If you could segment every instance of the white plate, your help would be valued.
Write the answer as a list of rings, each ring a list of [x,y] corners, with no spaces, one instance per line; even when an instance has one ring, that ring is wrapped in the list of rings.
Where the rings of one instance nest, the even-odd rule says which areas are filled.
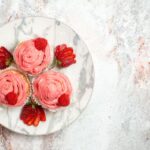
[[[64,128],[70,124],[75,120],[76,120],[81,113],[87,105],[91,97],[92,92],[94,83],[94,71],[92,59],[87,47],[76,32],[72,29],[66,25],[59,21],[54,19],[39,17],[27,17],[10,22],[6,24],[0,28],[0,45],[4,46],[13,51],[13,50],[18,43],[24,40],[30,39],[39,36],[45,37],[48,40],[51,47],[51,55],[53,52],[53,48],[58,44],[66,43],[68,45],[74,48],[75,52],[77,56],[77,63],[67,68],[59,70],[68,76],[72,84],[73,88],[73,95],[71,101],[71,105],[65,109],[56,112],[52,112],[46,111],[47,119],[46,123],[40,122],[39,127],[34,127],[25,125],[19,118],[21,106],[20,108],[8,108],[0,107],[0,124],[11,130],[22,134],[31,135],[42,135],[49,134]]]

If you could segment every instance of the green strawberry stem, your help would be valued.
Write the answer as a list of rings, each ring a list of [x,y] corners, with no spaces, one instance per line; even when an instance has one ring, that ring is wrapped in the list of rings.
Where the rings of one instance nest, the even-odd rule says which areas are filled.
[[[32,105],[32,106],[34,109],[37,104],[38,106],[38,104],[31,96],[26,104],[27,105]]]
[[[6,65],[9,66],[10,66],[11,62],[12,64],[14,60],[13,61],[13,57],[11,57],[6,61]]]

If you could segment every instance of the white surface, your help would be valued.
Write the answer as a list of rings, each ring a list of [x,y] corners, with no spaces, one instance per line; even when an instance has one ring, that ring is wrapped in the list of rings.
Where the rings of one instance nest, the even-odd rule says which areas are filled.
[[[2,130],[2,150],[5,147],[15,150],[26,150],[30,149],[35,150],[150,150],[150,101],[150,68],[149,64],[150,40],[150,1],[148,0],[76,0],[49,0],[38,0],[14,1],[6,0],[4,1],[10,5],[2,5],[2,0],[1,1],[0,8],[1,23],[7,22],[8,20],[12,20],[16,17],[35,15],[56,17],[72,27],[81,36],[88,46],[94,60],[96,75],[96,79],[95,88],[91,102],[85,111],[76,122],[66,129],[53,135],[42,137],[26,137],[11,133],[6,130]],[[5,11],[5,16],[1,13]]]

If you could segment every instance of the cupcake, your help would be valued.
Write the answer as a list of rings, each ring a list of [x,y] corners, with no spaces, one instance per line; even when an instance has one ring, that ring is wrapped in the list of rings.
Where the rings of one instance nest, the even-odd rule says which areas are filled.
[[[14,106],[14,107],[23,105],[26,101],[28,97],[30,94],[30,86],[29,81],[27,77],[21,73],[17,71],[12,69],[13,70],[6,70],[1,72],[0,75],[0,104],[3,105],[3,104],[9,106]]]
[[[68,78],[63,74],[58,72],[52,71],[51,70],[49,71],[44,73],[40,75],[34,80],[33,85],[33,94],[41,105],[51,110],[55,110],[61,107],[68,106],[70,103],[70,95],[71,97],[72,89],[71,84]]]
[[[35,38],[37,39],[33,39],[25,41],[24,41],[18,45],[14,51],[13,55],[16,63],[17,64],[19,68],[28,73],[32,75],[36,75],[40,73],[49,65],[50,61],[50,48],[48,43],[46,39],[42,38]]]

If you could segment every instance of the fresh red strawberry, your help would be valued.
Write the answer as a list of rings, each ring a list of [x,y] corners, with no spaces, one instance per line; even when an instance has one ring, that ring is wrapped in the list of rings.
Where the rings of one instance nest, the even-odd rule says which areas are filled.
[[[9,92],[6,96],[7,97],[5,97],[9,105],[15,105],[17,102],[17,98],[18,98],[17,94],[13,92]]]
[[[59,51],[57,55],[57,58],[62,61],[65,59],[67,59],[69,57],[74,59],[76,57],[74,53],[73,55],[73,49],[71,48],[66,48],[62,51]]]
[[[32,119],[35,119],[30,115],[29,115],[22,121],[26,124],[30,124],[28,123],[31,122]]]
[[[39,38],[41,37],[37,38],[34,40],[34,44],[37,50],[41,50],[44,51],[47,45],[47,40],[44,38]]]
[[[61,63],[62,68],[63,67],[67,67],[71,64],[76,63],[76,60],[72,59],[69,59],[64,61]]]
[[[66,44],[63,44],[56,46],[55,50],[55,54],[56,58],[59,57],[59,53],[64,51],[64,49],[68,47],[67,46]]]
[[[44,111],[42,107],[40,106],[39,105],[38,109],[40,113],[40,121],[46,121],[46,116]]]
[[[5,64],[6,60],[4,57],[0,57],[0,69],[2,69],[6,68],[6,62]]]
[[[20,114],[20,119],[24,121],[27,117],[30,111],[31,109],[32,111],[32,105],[24,105],[24,107],[22,109],[21,116]]]
[[[30,120],[27,121],[29,122],[25,123],[29,126],[33,125],[35,118],[33,117],[31,117]]]
[[[68,48],[66,44],[64,44],[56,46],[55,51],[55,57],[57,61],[57,65],[60,67],[67,67],[71,65],[72,64],[76,63],[76,59],[75,61],[76,55],[75,56],[74,52],[73,48],[69,47]]]
[[[29,126],[34,125],[32,126],[36,126],[34,127],[38,126],[40,121],[46,121],[46,118],[45,113],[42,107],[33,102],[31,102],[27,104],[22,108],[21,116],[20,114],[20,119],[26,124]]]
[[[13,58],[10,52],[4,47],[0,47],[0,69],[4,69],[8,67],[8,65],[9,67],[12,62]]]
[[[31,103],[31,105],[29,104],[25,105],[22,109],[21,116],[20,114],[20,119],[23,120],[24,123],[26,124],[30,124],[32,123],[28,123],[31,122],[31,119],[32,121],[33,119],[32,124],[35,118],[37,114],[36,115],[36,110],[34,106],[33,107]]]
[[[26,121],[24,120],[29,120],[27,119],[28,117],[31,118],[32,116],[36,116],[36,111],[34,107],[32,105],[29,104],[25,105],[22,109],[21,116],[20,114],[20,119]]]
[[[34,120],[33,124],[35,127],[38,126],[38,125],[40,121],[40,112],[38,108],[38,105],[36,108],[36,116]]]
[[[68,94],[62,94],[58,99],[58,105],[61,106],[68,106],[70,103],[70,98]]]

